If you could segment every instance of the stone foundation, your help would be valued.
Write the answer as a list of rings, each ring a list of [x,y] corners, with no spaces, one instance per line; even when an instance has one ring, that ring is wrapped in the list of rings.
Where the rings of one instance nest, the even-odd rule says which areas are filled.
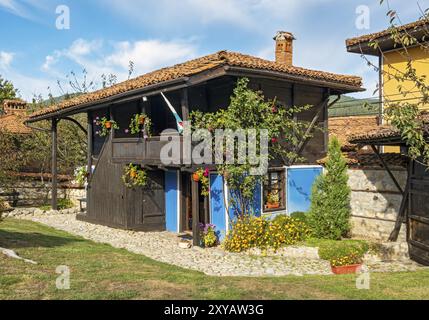
[[[31,180],[29,181],[23,181],[14,183],[12,186],[0,186],[0,201],[5,201],[14,207],[31,207],[43,205],[49,203],[49,199],[51,199],[51,184],[35,180]],[[76,187],[62,186],[60,185],[58,189],[58,199],[67,198],[73,201],[78,206],[78,199],[87,197],[85,189]]]
[[[352,233],[353,237],[384,242],[388,241],[389,236],[393,230],[402,200],[402,196],[386,171],[378,169],[351,169],[349,172],[349,184],[352,190],[351,201],[352,227]],[[406,170],[395,170],[393,173],[402,187],[405,188],[407,176]],[[406,226],[404,224],[398,241],[406,241]]]

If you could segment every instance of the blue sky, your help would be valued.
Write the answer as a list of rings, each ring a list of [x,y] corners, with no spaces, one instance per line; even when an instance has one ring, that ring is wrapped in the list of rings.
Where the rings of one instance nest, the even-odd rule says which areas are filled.
[[[378,0],[162,0],[60,0],[0,0],[0,75],[14,82],[23,98],[30,99],[36,94],[47,95],[49,86],[54,94],[59,93],[56,80],[66,83],[66,76],[71,70],[79,74],[84,67],[88,71],[90,79],[99,81],[101,74],[115,73],[120,81],[126,79],[129,61],[135,62],[134,76],[156,69],[220,50],[237,51],[273,60],[274,44],[272,38],[277,30],[291,31],[295,36],[294,64],[313,69],[363,76],[367,92],[359,96],[371,96],[377,82],[377,74],[367,66],[364,60],[358,55],[347,53],[344,39],[384,29],[388,26],[386,5],[380,6]],[[397,10],[403,23],[414,21],[419,17],[419,7],[429,8],[429,0],[389,0],[389,6]],[[59,5],[66,5],[70,10],[70,30],[60,30],[56,28],[57,15],[56,10]],[[367,6],[370,14],[369,29],[356,28],[357,8],[362,5]]]

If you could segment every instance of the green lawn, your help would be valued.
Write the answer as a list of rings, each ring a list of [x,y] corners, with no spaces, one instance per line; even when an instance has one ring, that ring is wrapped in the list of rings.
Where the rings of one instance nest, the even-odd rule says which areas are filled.
[[[429,270],[412,273],[382,274],[371,274],[371,290],[357,290],[355,286],[355,276],[320,276],[265,278],[224,278],[210,277],[200,273],[157,262],[148,258],[106,245],[99,244],[38,224],[26,221],[7,219],[0,224],[0,247],[12,248],[23,257],[37,261],[39,265],[32,265],[0,255],[0,299],[429,299]],[[55,270],[58,265],[68,265],[71,270],[71,290],[57,290],[55,284],[57,276]]]

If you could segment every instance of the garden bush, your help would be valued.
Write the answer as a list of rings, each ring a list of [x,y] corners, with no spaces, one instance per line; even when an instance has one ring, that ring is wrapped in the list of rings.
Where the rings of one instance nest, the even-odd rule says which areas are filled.
[[[271,248],[275,250],[287,245],[293,245],[305,240],[310,234],[309,228],[303,223],[297,220],[291,218],[285,215],[278,216],[272,221],[259,217],[245,216],[240,218],[233,224],[232,229],[228,234],[223,243],[225,250],[233,252],[242,252],[252,248],[268,249]]]
[[[349,235],[350,229],[350,199],[351,191],[348,182],[347,165],[341,151],[341,146],[337,138],[333,137],[330,142],[329,147],[328,159],[326,163],[326,173],[318,177],[313,187],[311,198],[311,207],[307,218],[307,222],[315,237],[323,239],[327,239],[338,240]]]
[[[306,223],[307,223],[307,213],[303,212],[295,212],[290,215],[293,219]]]
[[[363,258],[365,254],[369,251],[369,245],[366,241],[352,240],[346,240],[342,241],[321,241],[319,245],[319,255],[321,259],[326,260],[330,262],[332,266],[342,266],[349,265],[358,264],[362,263]]]

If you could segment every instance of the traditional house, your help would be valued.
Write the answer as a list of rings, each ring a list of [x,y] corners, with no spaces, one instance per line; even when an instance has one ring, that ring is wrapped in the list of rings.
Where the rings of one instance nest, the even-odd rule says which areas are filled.
[[[429,76],[429,53],[427,49],[427,38],[429,33],[429,22],[426,18],[418,21],[401,26],[395,29],[391,28],[375,33],[369,34],[346,40],[346,44],[348,52],[378,57],[379,61],[379,94],[382,107],[380,111],[381,120],[384,111],[390,104],[405,103],[413,103],[418,101],[422,101],[422,94],[415,86],[414,81],[400,81],[407,69],[408,62],[416,71],[417,76]],[[393,39],[399,39],[406,34],[416,40],[408,45],[400,44]],[[384,146],[384,152],[399,152],[398,146]],[[423,110],[429,110],[429,104],[424,104],[419,107]],[[404,95],[397,89],[400,85],[406,94]],[[429,79],[426,77],[426,84],[429,84]],[[372,43],[378,43],[377,47],[373,46]],[[425,42],[426,45],[420,45]]]
[[[394,223],[387,222],[390,227],[391,233],[389,239],[391,241],[396,241],[402,230],[409,247],[409,254],[411,258],[420,263],[425,265],[429,265],[429,205],[427,199],[429,195],[429,173],[425,164],[421,161],[403,157],[403,166],[407,169],[401,180],[392,167],[392,163],[384,160],[381,154],[377,152],[377,147],[383,147],[390,146],[405,150],[407,149],[406,143],[402,138],[400,132],[394,128],[386,125],[379,128],[365,132],[357,133],[350,137],[350,143],[354,144],[371,146],[379,158],[391,179],[394,183],[396,191],[400,194],[400,198],[399,211],[393,213]],[[428,128],[429,124],[429,114],[423,113],[420,120],[425,129],[426,138],[429,142]],[[376,224],[380,231],[380,225],[386,224],[386,220],[382,222],[384,216],[373,217],[373,221],[378,220]],[[368,220],[364,223],[367,228],[368,224]]]
[[[362,90],[361,78],[306,69],[293,65],[293,35],[287,32],[279,32],[275,38],[276,61],[270,61],[238,53],[223,51],[146,74],[102,90],[80,96],[30,115],[29,123],[45,120],[52,122],[53,162],[52,174],[56,177],[56,142],[58,122],[74,114],[83,113],[88,114],[88,167],[92,168],[88,183],[87,210],[79,219],[109,226],[137,230],[166,230],[174,232],[193,231],[195,245],[199,243],[199,222],[212,223],[225,235],[229,225],[225,204],[229,194],[221,176],[213,171],[209,173],[210,193],[208,197],[202,197],[197,183],[191,179],[192,173],[199,167],[196,163],[165,166],[160,159],[160,151],[166,142],[161,139],[162,132],[167,129],[177,130],[177,119],[188,120],[190,112],[197,110],[211,112],[228,107],[233,90],[239,78],[248,77],[252,89],[261,90],[267,99],[273,99],[285,106],[314,105],[311,110],[299,114],[296,118],[309,121],[309,133],[316,124],[328,130],[328,109],[332,104],[331,97]],[[307,211],[309,204],[309,196],[312,184],[323,168],[315,161],[326,156],[328,141],[328,132],[316,131],[311,141],[302,141],[301,150],[307,161],[299,166],[288,167],[280,166],[270,168],[266,185],[260,187],[255,194],[254,211],[258,214],[275,214],[282,212]],[[125,166],[131,163],[141,165],[148,169],[149,187],[128,189],[121,180]],[[125,130],[129,126],[131,117],[143,112],[150,117],[153,124],[153,137],[144,137],[144,133],[134,134]],[[104,117],[115,121],[121,129],[111,131],[107,137],[99,137],[93,121]],[[267,210],[264,204],[268,191],[277,190],[281,198],[279,208]],[[166,97],[177,114],[170,111],[162,95]],[[55,208],[56,195],[54,179],[53,204]]]

